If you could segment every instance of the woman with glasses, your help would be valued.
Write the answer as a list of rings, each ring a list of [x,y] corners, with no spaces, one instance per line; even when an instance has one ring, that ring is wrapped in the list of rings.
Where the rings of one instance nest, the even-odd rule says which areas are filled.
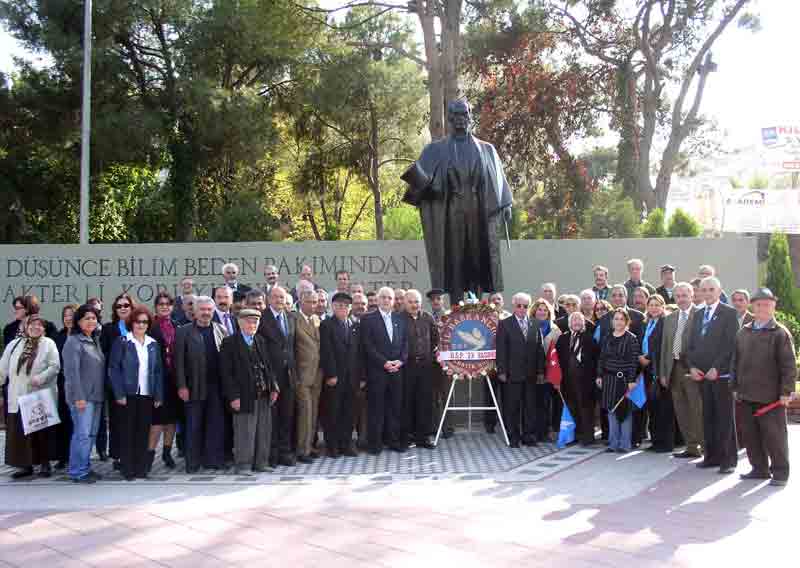
[[[644,376],[647,389],[648,400],[643,410],[647,418],[652,445],[648,450],[663,453],[673,452],[675,435],[674,426],[675,418],[671,395],[667,382],[661,383],[658,378],[665,311],[665,301],[660,294],[654,294],[649,297],[646,307],[647,317],[644,335],[642,342],[642,354],[639,359]]]
[[[112,313],[111,322],[102,326],[100,334],[100,345],[104,355],[107,367],[109,363],[112,346],[119,337],[125,337],[129,331],[127,321],[134,306],[134,302],[129,294],[123,292],[113,300],[112,307]],[[101,414],[99,428],[96,441],[98,454],[101,461],[107,461],[109,453],[114,461],[113,468],[119,470],[119,443],[116,433],[116,406],[110,402],[112,393],[107,387],[106,404]]]
[[[597,346],[599,351],[601,339],[601,328],[599,324],[600,320],[612,311],[612,305],[606,300],[598,300],[595,304],[593,310],[593,322],[595,325],[592,335],[593,340]],[[608,425],[607,412],[602,406],[602,390],[596,387],[593,392],[594,400],[595,404],[600,406],[600,416],[601,438],[604,442],[608,440]]]
[[[158,342],[161,349],[164,374],[163,380],[164,390],[163,404],[154,410],[149,440],[149,450],[154,456],[160,438],[163,432],[162,460],[170,470],[177,466],[172,456],[172,448],[176,430],[176,425],[179,420],[180,400],[177,394],[177,388],[174,375],[173,356],[176,333],[176,326],[173,321],[174,299],[166,292],[160,292],[155,299],[155,318],[149,334]]]
[[[154,408],[160,407],[163,400],[163,366],[161,349],[157,341],[148,335],[152,322],[152,317],[146,306],[137,306],[131,311],[128,321],[131,331],[115,340],[111,352],[109,364],[109,375],[113,392],[113,403],[116,407],[118,415],[117,422],[122,476],[129,481],[138,478],[146,478],[153,461],[153,453],[147,449]]]
[[[65,395],[65,385],[63,350],[67,340],[74,331],[75,314],[79,307],[77,304],[67,304],[62,309],[61,321],[63,326],[54,339],[60,356],[61,368],[58,377],[58,411],[61,423],[54,427],[54,445],[52,459],[57,460],[56,469],[60,470],[65,468],[69,457],[69,449],[72,432],[72,424],[69,407]]]
[[[19,397],[38,391],[48,389],[52,392],[53,401],[57,400],[57,379],[60,368],[60,362],[57,348],[54,341],[44,336],[45,328],[43,320],[35,313],[26,318],[24,327],[25,335],[17,338],[7,345],[0,360],[0,383],[5,384],[8,380],[8,414],[5,451],[5,463],[18,469],[11,475],[12,479],[22,479],[33,475],[35,465],[39,466],[39,477],[51,477],[50,451],[52,428],[45,428],[27,435],[25,434],[19,408]]]

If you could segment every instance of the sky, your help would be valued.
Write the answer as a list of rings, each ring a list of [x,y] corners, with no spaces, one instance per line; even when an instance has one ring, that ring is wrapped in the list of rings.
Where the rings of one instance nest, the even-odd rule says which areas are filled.
[[[731,27],[717,41],[713,50],[714,59],[720,68],[709,80],[701,109],[703,113],[716,119],[726,136],[726,146],[739,147],[759,144],[761,128],[783,124],[800,124],[800,75],[797,71],[796,42],[800,20],[800,0],[753,0],[753,7],[761,14],[762,28],[758,34]],[[5,30],[0,29],[0,71],[8,73],[13,69],[12,56],[37,58],[20,47]]]

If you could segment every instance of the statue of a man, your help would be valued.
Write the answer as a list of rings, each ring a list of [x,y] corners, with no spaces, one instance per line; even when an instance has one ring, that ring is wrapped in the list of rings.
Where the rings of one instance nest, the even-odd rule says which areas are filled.
[[[452,302],[459,301],[467,290],[478,293],[502,291],[503,287],[498,230],[511,220],[512,196],[498,155],[492,144],[480,140],[471,135],[472,120],[470,107],[466,101],[460,100],[449,103],[447,116],[451,135],[426,145],[419,159],[401,177],[409,186],[403,200],[419,208],[423,229],[432,287],[447,290]]]

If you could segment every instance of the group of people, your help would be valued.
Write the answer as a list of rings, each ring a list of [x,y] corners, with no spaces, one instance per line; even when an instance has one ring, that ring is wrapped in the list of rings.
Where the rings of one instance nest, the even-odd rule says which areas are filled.
[[[7,416],[6,463],[17,468],[12,477],[49,476],[53,460],[77,483],[94,483],[100,476],[90,467],[93,447],[129,480],[148,476],[161,441],[163,464],[174,469],[173,444],[184,458],[186,473],[233,468],[244,476],[318,459],[356,456],[361,449],[376,456],[386,449],[404,453],[409,447],[434,448],[431,438],[442,417],[452,378],[437,361],[440,321],[445,312],[444,290],[429,290],[430,311],[424,310],[420,291],[385,288],[368,292],[345,271],[336,272],[336,289],[327,292],[314,283],[312,269],[305,265],[294,288],[281,285],[276,266],[264,267],[265,285],[254,289],[238,281],[239,268],[227,263],[212,296],[196,295],[192,279],[184,279],[177,299],[163,291],[156,296],[152,310],[123,293],[113,299],[110,322],[103,322],[100,298],[62,308],[62,331],[40,318],[38,301],[32,295],[14,299],[15,320],[5,328],[0,372]],[[575,418],[578,443],[597,444],[596,425],[610,452],[628,452],[649,438],[648,451],[675,452],[675,457],[704,457],[698,465],[730,474],[737,461],[737,422],[753,468],[749,478],[771,478],[774,484],[786,483],[789,471],[785,408],[794,389],[796,370],[792,336],[774,318],[776,299],[768,290],[733,292],[728,300],[711,266],[701,266],[696,280],[677,283],[675,266],[661,266],[658,288],[644,281],[642,261],[628,261],[629,279],[622,284],[610,286],[608,268],[594,266],[594,285],[578,294],[557,295],[556,285],[544,283],[537,299],[524,292],[513,294],[510,313],[500,292],[487,298],[497,311],[496,364],[490,379],[512,447],[554,441],[564,403]],[[50,389],[58,402],[61,424],[25,436],[16,399],[38,389]],[[647,391],[647,403],[641,410],[627,398],[641,376]],[[547,381],[546,365],[558,363],[563,377],[559,384]],[[486,432],[496,432],[497,411],[485,412]],[[453,436],[453,427],[444,420],[443,437]]]

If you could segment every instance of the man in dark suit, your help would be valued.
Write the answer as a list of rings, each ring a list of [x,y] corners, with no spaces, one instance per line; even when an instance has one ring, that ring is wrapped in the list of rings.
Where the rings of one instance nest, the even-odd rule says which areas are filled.
[[[320,360],[323,378],[322,398],[325,405],[325,413],[323,418],[325,443],[327,448],[328,456],[335,459],[342,455],[352,457],[357,456],[352,443],[353,417],[353,398],[355,374],[353,367],[354,352],[358,352],[356,322],[349,314],[352,300],[348,293],[338,292],[332,298],[333,316],[325,320],[319,325],[320,345]]]
[[[231,305],[233,304],[234,298],[232,290],[226,286],[220,286],[213,289],[213,298],[216,306],[214,312],[213,321],[223,326],[226,330],[228,336],[232,336],[238,333],[238,324],[237,319],[231,312]]]
[[[432,315],[421,310],[422,296],[418,290],[410,289],[405,293],[405,307],[407,319],[408,339],[408,361],[404,371],[404,401],[404,433],[409,441],[413,441],[417,447],[431,449],[435,447],[428,437],[432,429],[433,391],[434,373],[442,370],[436,361],[439,339],[438,329]]]
[[[294,424],[295,392],[294,352],[295,336],[295,320],[286,310],[287,292],[282,288],[278,286],[272,288],[269,297],[269,306],[264,310],[257,333],[266,339],[270,363],[280,390],[280,395],[277,402],[273,407],[273,415],[272,442],[270,462],[271,466],[281,465],[292,466],[296,465],[296,458],[292,449],[295,429]]]
[[[266,341],[256,333],[262,313],[258,310],[246,308],[239,311],[240,332],[223,340],[220,351],[221,375],[224,393],[233,414],[233,422],[236,475],[247,475],[267,471],[271,442],[271,406],[277,399],[279,392],[278,386],[269,364]]]
[[[714,276],[703,279],[701,283],[701,291],[705,298],[706,305],[695,314],[688,339],[687,352],[687,361],[692,379],[701,383],[705,445],[705,459],[697,466],[702,468],[719,467],[719,473],[728,474],[734,472],[737,462],[737,445],[734,418],[734,407],[730,384],[731,364],[736,335],[739,329],[736,310],[720,301],[722,289],[719,280]]]
[[[630,318],[629,330],[640,339],[640,343],[643,338],[645,317],[643,313],[627,305],[628,295],[627,289],[624,285],[618,284],[612,287],[609,296],[609,300],[614,309],[621,308],[626,310]],[[599,345],[602,346],[612,329],[613,309],[600,319],[597,325],[600,329],[600,340]]]
[[[366,360],[368,382],[367,389],[368,413],[368,452],[373,455],[378,455],[381,451],[385,439],[393,451],[404,452],[407,448],[406,442],[400,439],[403,401],[403,367],[406,363],[408,355],[407,333],[405,315],[394,312],[395,293],[390,287],[382,287],[378,293],[378,310],[367,314],[361,318],[361,337]]]
[[[209,469],[221,469],[224,464],[225,415],[219,367],[219,350],[223,339],[227,334],[222,326],[213,322],[214,301],[206,296],[196,297],[195,311],[196,317],[193,323],[179,327],[176,333],[174,360],[176,382],[179,397],[184,401],[186,414],[185,457],[187,473],[196,473],[202,465]]]
[[[226,263],[222,269],[223,273],[224,285],[231,290],[233,297],[233,302],[243,302],[246,295],[252,288],[238,282],[239,269],[237,265],[233,263]]]
[[[521,440],[527,445],[536,445],[535,429],[536,397],[535,389],[537,375],[544,372],[545,356],[539,325],[528,314],[532,298],[526,293],[516,293],[512,299],[513,315],[499,322],[496,343],[496,363],[498,380],[502,383],[502,414],[512,448],[518,448]],[[525,430],[523,437],[521,429],[523,422]]]

